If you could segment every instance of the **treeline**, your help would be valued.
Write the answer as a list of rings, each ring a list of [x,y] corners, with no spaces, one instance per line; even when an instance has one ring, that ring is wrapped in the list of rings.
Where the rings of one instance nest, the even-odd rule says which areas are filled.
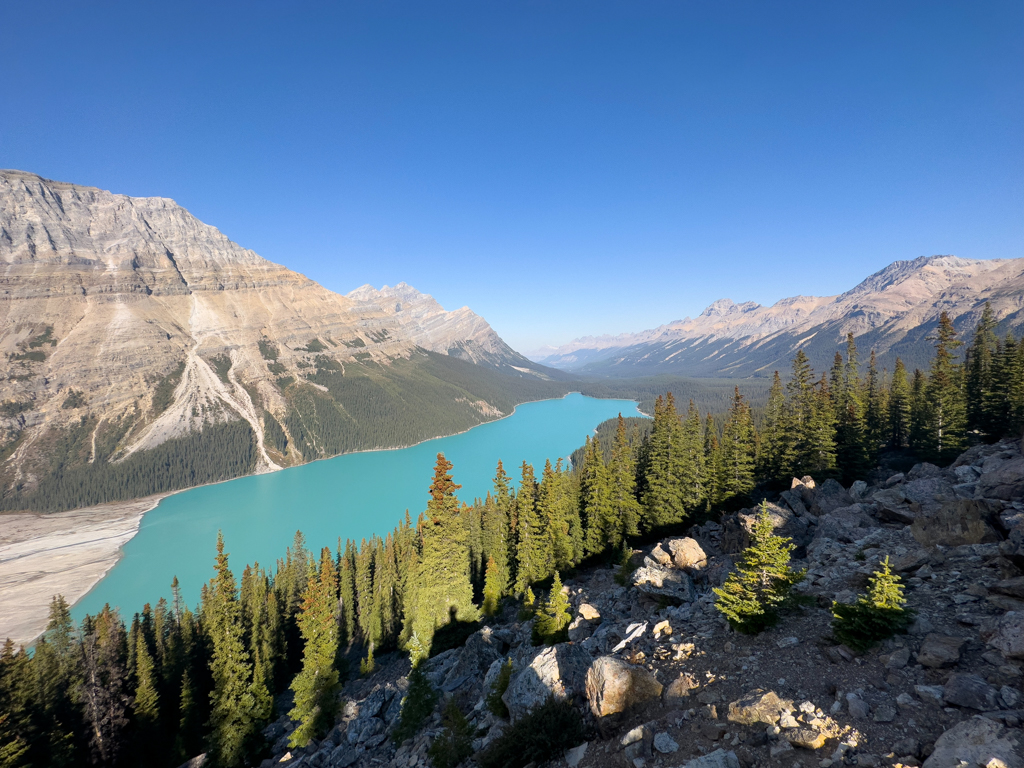
[[[261,757],[261,729],[273,716],[273,694],[290,686],[294,694],[292,745],[301,746],[326,731],[334,721],[338,683],[349,671],[344,660],[358,650],[361,673],[373,670],[375,653],[400,648],[417,661],[459,642],[483,615],[497,613],[506,599],[518,599],[526,611],[536,603],[533,590],[586,560],[626,551],[627,538],[678,526],[725,503],[747,501],[758,485],[798,474],[846,476],[872,465],[881,450],[913,450],[921,457],[944,462],[971,439],[994,440],[1024,427],[1024,345],[1011,338],[995,339],[987,311],[962,364],[956,360],[957,339],[945,314],[935,338],[936,353],[928,372],[908,374],[899,360],[891,375],[876,368],[873,354],[862,372],[853,338],[828,372],[815,375],[802,352],[796,354],[788,383],[776,376],[758,428],[745,398],[735,388],[729,412],[720,422],[691,403],[681,414],[672,395],[658,398],[649,435],[620,417],[613,430],[589,438],[573,468],[547,461],[538,478],[532,465],[521,463],[516,483],[498,463],[491,492],[469,505],[459,501],[450,462],[438,454],[426,510],[414,523],[408,514],[392,533],[311,555],[300,536],[271,573],[257,565],[244,569],[239,587],[219,539],[214,573],[194,614],[176,598],[145,609],[126,626],[110,607],[74,628],[63,599],[54,600],[49,627],[32,656],[7,644],[0,656],[0,766],[12,766],[173,764],[205,749],[216,766],[237,766]]]

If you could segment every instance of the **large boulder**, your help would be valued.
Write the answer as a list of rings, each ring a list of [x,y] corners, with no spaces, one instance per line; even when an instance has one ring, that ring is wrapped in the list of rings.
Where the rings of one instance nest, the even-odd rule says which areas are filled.
[[[915,520],[919,507],[911,504],[900,486],[881,490],[872,495],[871,500],[876,505],[878,518],[886,522],[894,522],[906,524],[911,524]]]
[[[991,471],[987,471],[988,460],[982,469],[986,469],[977,482],[976,491],[977,497],[1006,500],[1021,499],[1024,495],[1024,456],[1017,457],[1001,463]]]
[[[646,669],[633,665],[614,657],[604,656],[595,660],[586,673],[586,694],[591,710],[597,718],[625,711],[636,704],[661,696],[663,686]]]
[[[947,501],[936,507],[922,508],[915,519],[911,528],[914,537],[922,546],[931,547],[936,545],[955,546],[997,542],[999,538],[989,521],[993,518],[996,511],[991,503],[983,499],[957,499]]]
[[[773,691],[766,692],[760,688],[748,693],[740,699],[729,704],[727,715],[728,721],[745,725],[753,725],[757,723],[772,725],[777,723],[782,715],[793,711],[793,701],[782,699]]]
[[[943,689],[942,698],[947,703],[982,711],[988,711],[998,709],[999,703],[999,691],[980,676],[975,674],[954,674],[949,679]]]
[[[814,495],[814,500],[810,510],[812,514],[819,515],[828,514],[837,509],[851,505],[855,502],[848,492],[835,479],[828,479],[817,488]]]
[[[995,633],[988,641],[989,645],[1000,651],[1005,657],[1017,659],[1024,659],[1024,613],[1017,611],[1008,611],[1000,620]]]
[[[458,692],[460,697],[475,700],[480,691],[481,681],[494,662],[502,658],[504,643],[495,636],[490,627],[485,627],[468,638],[457,661],[450,667],[441,686],[445,692]]]
[[[513,722],[528,713],[551,697],[561,700],[572,698],[582,699],[585,691],[588,670],[591,659],[589,654],[578,645],[565,643],[538,650],[521,669],[514,671],[507,689],[502,697]]]
[[[690,571],[702,569],[707,563],[707,556],[700,544],[694,538],[686,537],[669,540],[667,545],[672,557],[672,563],[677,568]]]
[[[683,571],[659,565],[652,560],[648,559],[643,566],[634,571],[631,575],[630,580],[631,585],[637,588],[640,592],[656,598],[663,598],[682,603],[695,601],[696,597],[696,592],[690,577]]]
[[[851,543],[862,539],[872,530],[879,526],[868,512],[875,508],[871,505],[857,503],[835,509],[820,519],[815,535],[816,539],[826,538],[845,543]]]
[[[959,661],[962,649],[967,640],[959,637],[940,635],[936,633],[930,633],[925,638],[917,655],[917,661],[924,666],[935,668],[953,666]]]
[[[959,768],[963,766],[986,766],[992,768],[1024,768],[1024,759],[1022,751],[1024,745],[1019,728],[1012,730],[994,721],[981,716],[976,716],[960,723],[943,733],[935,743],[933,751],[921,768]]]

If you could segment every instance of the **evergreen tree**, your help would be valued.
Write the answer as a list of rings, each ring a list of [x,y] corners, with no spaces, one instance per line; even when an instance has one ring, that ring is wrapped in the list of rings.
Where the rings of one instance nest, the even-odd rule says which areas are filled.
[[[865,439],[864,454],[870,467],[876,465],[879,448],[888,441],[888,393],[877,367],[877,357],[873,348],[869,360],[865,397]]]
[[[580,514],[584,522],[585,551],[587,555],[599,554],[609,545],[613,523],[613,515],[611,485],[608,469],[604,461],[599,439],[596,435],[592,438],[588,437],[585,444],[583,461],[580,473],[580,490],[579,494]]]
[[[417,594],[412,627],[420,642],[429,648],[435,629],[448,623],[451,610],[459,621],[474,621],[479,614],[473,603],[473,589],[470,581],[468,548],[465,528],[459,518],[459,502],[454,492],[462,486],[453,482],[451,474],[452,465],[440,452],[437,457],[427,510],[427,517],[420,525],[422,540],[422,555],[414,588]]]
[[[202,719],[196,690],[187,668],[182,675],[179,701],[178,724],[177,734],[175,740],[175,752],[178,760],[185,761],[200,752],[202,743]]]
[[[104,765],[115,765],[122,750],[125,730],[128,723],[127,713],[130,701],[126,666],[127,644],[124,626],[116,612],[107,605],[88,623],[82,644],[83,679],[78,692],[87,724],[94,761]]]
[[[515,592],[520,595],[528,585],[546,577],[550,559],[550,549],[545,522],[541,518],[536,502],[537,490],[533,467],[524,461],[521,467],[522,476],[515,498],[517,525],[516,579]]]
[[[927,436],[928,432],[928,406],[926,389],[927,385],[926,377],[919,369],[915,369],[911,382],[910,393],[910,414],[908,438],[908,444],[910,448],[919,453],[926,451],[928,442]]]
[[[647,530],[680,522],[685,518],[686,512],[682,495],[681,470],[682,428],[671,391],[664,400],[660,395],[655,402],[652,429],[648,445],[648,465],[646,473],[646,486],[643,495],[643,528]]]
[[[940,316],[939,325],[935,337],[936,351],[932,363],[925,392],[926,448],[928,455],[936,462],[942,464],[948,463],[962,450],[965,441],[966,413],[963,391],[962,372],[954,357],[954,350],[963,343],[956,339],[956,332],[947,313],[943,312]]]
[[[839,641],[860,652],[865,651],[880,641],[906,631],[913,619],[913,612],[905,608],[905,599],[899,577],[891,572],[888,555],[869,580],[868,594],[860,596],[854,604],[833,603],[833,634]]]
[[[716,427],[712,415],[708,413],[706,418],[704,434],[705,473],[707,493],[706,497],[708,508],[722,501],[722,494],[720,486],[721,468],[721,456]]]
[[[864,475],[868,468],[868,459],[865,449],[867,443],[863,404],[860,389],[857,351],[853,333],[847,335],[847,357],[845,364],[842,357],[837,351],[830,380],[831,410],[835,420],[835,445],[836,463],[840,470],[843,482],[847,484]]]
[[[680,438],[678,480],[682,505],[687,514],[691,515],[704,508],[707,497],[707,488],[704,443],[704,437],[699,412],[691,399],[679,433]]]
[[[794,572],[790,567],[791,551],[795,548],[790,539],[775,535],[772,520],[765,503],[752,526],[750,546],[741,554],[734,571],[730,573],[722,587],[712,589],[717,597],[715,606],[727,619],[732,627],[738,631],[751,634],[759,632],[776,622],[781,608],[788,598],[792,588],[804,578],[806,570]]]
[[[814,385],[814,374],[806,355],[802,349],[797,351],[792,364],[792,376],[786,386],[787,394],[787,433],[790,439],[787,453],[791,458],[790,471],[799,476],[815,471],[820,465],[818,417],[821,411]]]
[[[788,447],[785,402],[785,398],[779,372],[775,370],[766,405],[760,433],[761,441],[757,461],[758,473],[762,478],[770,480],[780,480],[784,478],[789,462],[787,451]]]
[[[493,556],[488,559],[485,571],[485,581],[483,593],[483,599],[482,612],[487,616],[492,616],[497,613],[502,597],[502,583],[500,572]]]
[[[357,623],[356,588],[355,543],[351,540],[346,540],[344,552],[340,554],[339,571],[339,587],[342,616],[342,627],[344,640],[350,643],[355,640]]]
[[[635,494],[636,479],[635,474],[635,465],[624,419],[620,413],[618,417],[616,433],[613,441],[610,468],[611,506],[610,528],[608,532],[608,544],[615,548],[627,536],[639,535],[639,524],[641,509]]]
[[[213,690],[210,695],[211,700],[209,750],[216,764],[228,768],[242,764],[255,754],[261,723],[256,716],[257,698],[254,694],[252,662],[244,644],[241,613],[235,579],[228,565],[228,555],[224,551],[223,536],[219,533],[214,577],[209,584],[202,612],[204,622],[208,628],[212,651],[210,666],[213,682]]]
[[[496,565],[495,581],[500,597],[508,594],[511,577],[511,571],[509,562],[510,544],[510,511],[512,504],[510,489],[510,480],[499,459],[493,480],[494,496],[489,495],[484,508],[484,556],[493,559]]]
[[[902,360],[897,357],[889,393],[888,406],[888,434],[887,443],[891,448],[900,449],[906,447],[909,443],[911,412],[911,393],[907,379],[905,367]]]
[[[966,404],[966,430],[980,433],[988,440],[997,440],[1001,433],[1003,425],[996,420],[998,416],[991,408],[993,390],[995,385],[994,376],[994,365],[998,344],[994,329],[996,324],[990,304],[986,301],[981,317],[975,330],[973,341],[967,352],[965,384]]]
[[[156,732],[160,714],[154,662],[143,634],[139,633],[136,639],[136,685],[134,702],[132,707],[135,715],[135,721],[143,741],[152,745],[152,741],[156,738]]]
[[[749,407],[735,386],[733,402],[728,415],[723,432],[720,457],[720,492],[723,499],[745,498],[754,489],[754,429]]]
[[[32,667],[35,679],[34,704],[45,721],[33,746],[33,761],[56,766],[67,766],[75,764],[78,746],[75,735],[83,732],[80,710],[72,699],[72,692],[80,686],[83,672],[75,639],[75,628],[70,616],[70,608],[62,595],[56,595],[50,604],[48,624],[44,634],[36,644]]]
[[[321,554],[319,573],[309,580],[298,619],[300,631],[304,642],[302,670],[292,683],[291,688],[295,694],[294,707],[288,716],[299,724],[289,737],[289,744],[294,747],[305,747],[313,737],[317,737],[332,725],[337,702],[336,693],[339,677],[335,663],[338,647],[338,624],[337,615],[338,591],[337,576],[330,550],[324,547]]]
[[[379,644],[381,633],[380,617],[374,610],[374,595],[373,582],[374,564],[373,560],[375,547],[363,539],[355,556],[355,574],[356,600],[358,624],[363,643],[368,647]]]
[[[552,644],[568,641],[568,627],[572,620],[569,601],[563,590],[563,586],[557,570],[554,575],[551,589],[547,600],[538,612],[534,626],[534,632],[538,639],[547,644]]]

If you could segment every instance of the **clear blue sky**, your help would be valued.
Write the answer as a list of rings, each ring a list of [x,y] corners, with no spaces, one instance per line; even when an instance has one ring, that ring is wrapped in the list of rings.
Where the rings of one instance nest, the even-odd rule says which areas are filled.
[[[31,1],[0,5],[0,165],[129,194],[169,196],[237,241],[340,292],[405,280],[452,308],[469,304],[521,351],[587,334],[639,330],[695,313],[720,296],[769,303],[794,293],[835,294],[894,260],[947,252],[975,259],[1024,256],[1024,5],[1019,0],[971,2],[463,2],[63,2]]]

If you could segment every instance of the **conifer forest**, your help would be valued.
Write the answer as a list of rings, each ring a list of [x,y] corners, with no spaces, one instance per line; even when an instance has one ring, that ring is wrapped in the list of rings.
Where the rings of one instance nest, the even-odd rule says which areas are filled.
[[[458,644],[510,600],[537,616],[535,642],[555,642],[568,624],[560,578],[585,563],[618,559],[631,542],[686,528],[769,494],[796,475],[854,481],[876,466],[881,454],[945,463],[973,442],[994,442],[1024,429],[1024,342],[995,336],[992,315],[986,311],[971,339],[960,340],[947,316],[941,316],[929,369],[908,371],[898,359],[892,371],[879,369],[874,354],[857,349],[852,334],[827,371],[813,371],[804,352],[796,351],[790,371],[775,372],[765,406],[754,409],[737,388],[725,413],[702,412],[668,394],[655,400],[652,419],[641,424],[621,418],[589,437],[571,465],[563,461],[495,467],[492,490],[484,499],[459,500],[458,470],[439,453],[422,514],[405,517],[388,535],[310,552],[300,532],[277,563],[249,563],[236,577],[237,564],[229,561],[230,542],[217,540],[213,574],[194,610],[178,597],[149,604],[129,617],[109,607],[75,625],[63,597],[53,598],[48,629],[31,651],[6,643],[0,655],[0,766],[174,766],[203,751],[220,768],[258,763],[267,753],[262,728],[275,717],[275,698],[291,690],[294,747],[320,737],[334,724],[340,681],[372,671],[376,656],[400,649],[416,662]],[[895,589],[880,580],[876,592]]]

